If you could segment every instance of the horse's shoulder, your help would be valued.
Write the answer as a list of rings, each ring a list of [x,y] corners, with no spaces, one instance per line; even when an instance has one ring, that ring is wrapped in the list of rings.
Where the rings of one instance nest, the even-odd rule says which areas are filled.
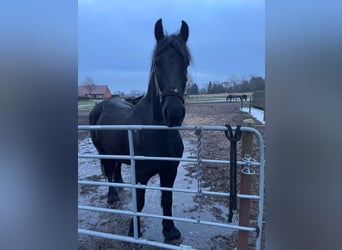
[[[105,104],[110,107],[121,108],[130,108],[134,107],[134,105],[126,101],[119,99],[109,99],[107,103]]]
[[[126,119],[131,113],[135,106],[131,104],[122,100],[116,99],[109,99],[100,102],[96,105],[90,113],[90,119],[92,120],[96,120],[92,123],[103,124],[122,124],[126,123]]]

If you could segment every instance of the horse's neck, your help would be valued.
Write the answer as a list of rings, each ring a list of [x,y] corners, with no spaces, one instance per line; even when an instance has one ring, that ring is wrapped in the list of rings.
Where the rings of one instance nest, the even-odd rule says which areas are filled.
[[[156,98],[157,96],[159,99],[159,90],[157,88],[157,84],[156,86],[154,74],[153,72],[150,77],[149,82],[147,93],[146,95],[147,95],[151,100]]]
[[[147,119],[151,121],[151,124],[162,124],[163,122],[162,108],[161,106],[159,92],[156,87],[156,85],[152,77],[151,78],[149,82],[148,90],[146,96],[135,106],[139,106],[141,107],[136,107],[138,112],[144,112],[145,118],[149,118]]]

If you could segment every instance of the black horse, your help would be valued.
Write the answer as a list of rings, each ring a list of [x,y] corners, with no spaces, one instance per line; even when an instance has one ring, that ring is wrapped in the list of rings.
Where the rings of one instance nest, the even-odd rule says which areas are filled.
[[[145,96],[143,95],[136,97],[132,96],[134,97],[129,97],[125,98],[125,102],[126,101],[134,105],[135,105]]]
[[[186,44],[189,33],[188,25],[183,20],[179,34],[169,35],[164,35],[162,20],[160,19],[156,22],[154,32],[157,43],[154,50],[147,93],[136,105],[120,100],[106,100],[96,105],[90,113],[89,120],[91,125],[154,125],[181,126],[185,115],[184,99],[187,77],[187,68],[190,62],[190,54]],[[169,157],[181,157],[184,149],[183,142],[178,130],[141,130],[133,133],[135,155]],[[152,176],[159,174],[161,187],[173,187],[179,162],[173,161],[146,161],[136,161],[135,167],[136,171],[136,182],[145,185]],[[99,154],[107,154],[128,155],[129,151],[127,131],[103,130],[91,130],[91,136],[92,140]],[[127,160],[100,160],[109,182],[113,181],[113,175],[115,182],[122,182],[121,171],[121,163],[130,164]],[[163,234],[166,240],[176,239],[181,236],[180,232],[175,226],[172,220],[163,219]],[[172,216],[172,191],[162,191],[161,204],[164,216]],[[143,209],[145,201],[145,189],[137,189],[137,208],[139,212]],[[108,203],[119,200],[115,188],[110,187],[108,193]],[[133,236],[133,219],[129,231],[129,236]],[[138,232],[140,237],[140,221],[138,217]]]
[[[245,94],[237,96],[239,97],[241,102],[246,101],[247,101],[247,95]]]
[[[226,101],[232,102],[233,101],[236,99],[236,95],[230,95],[232,94],[228,95],[226,98]]]

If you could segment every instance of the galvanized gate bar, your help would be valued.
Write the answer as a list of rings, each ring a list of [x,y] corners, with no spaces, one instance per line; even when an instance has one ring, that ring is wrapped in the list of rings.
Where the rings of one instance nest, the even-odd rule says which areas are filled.
[[[199,192],[196,190],[185,189],[175,188],[161,187],[155,186],[151,186],[138,184],[132,185],[133,184],[117,183],[106,182],[88,181],[78,181],[78,184],[87,185],[108,186],[126,188],[148,189],[154,190],[167,191],[181,192],[186,193],[190,193],[194,194]],[[218,196],[229,197],[230,193],[207,191],[202,190],[202,193],[208,195]],[[257,195],[238,194],[237,196],[238,198],[253,199],[259,199],[261,198]]]
[[[83,229],[79,229],[79,233],[87,234],[101,237],[130,242],[163,247],[169,249],[191,249],[190,247],[182,245],[176,246],[158,242],[151,241],[144,239],[138,238],[137,227],[137,216],[142,216],[158,218],[166,218],[198,224],[212,225],[216,226],[248,231],[253,232],[257,231],[256,249],[260,250],[261,246],[262,223],[263,215],[264,183],[264,142],[262,136],[256,129],[248,127],[241,127],[241,132],[250,132],[257,136],[259,148],[259,161],[248,164],[260,167],[259,188],[259,195],[254,195],[238,194],[238,198],[258,199],[258,216],[257,220],[258,228],[237,226],[233,225],[213,222],[157,215],[137,212],[136,203],[136,188],[142,188],[160,190],[167,190],[179,192],[197,193],[198,191],[169,188],[155,187],[144,185],[137,185],[135,182],[135,160],[163,160],[174,161],[197,162],[197,159],[191,158],[156,157],[134,156],[133,130],[199,130],[197,129],[212,131],[225,131],[228,129],[224,126],[190,126],[174,127],[147,125],[86,125],[78,125],[79,130],[128,130],[130,155],[91,155],[89,154],[79,155],[79,158],[121,159],[125,159],[130,160],[132,172],[132,184],[128,184],[101,182],[79,181],[79,184],[92,185],[118,186],[132,188],[133,212],[129,211],[101,208],[86,206],[79,206],[79,209],[124,214],[133,216],[134,232],[134,238],[125,236],[97,232]],[[227,164],[231,161],[222,160],[200,159],[201,162]],[[202,191],[208,195],[212,195],[229,196],[229,193]],[[246,162],[239,161],[237,165],[246,165]],[[234,131],[237,128],[233,127]]]
[[[135,176],[136,176],[135,172],[134,147],[133,137],[132,130],[128,130],[129,150],[130,155],[131,171],[132,176],[131,181],[132,185],[136,185],[136,181]],[[138,220],[137,216],[135,215],[133,217],[133,230],[134,238],[136,241],[139,237],[138,236]],[[136,192],[136,188],[134,188],[133,187],[132,192],[133,210],[135,214],[138,212],[137,211]]]
[[[103,159],[123,159],[128,160],[132,159],[137,160],[155,160],[176,161],[192,162],[196,163],[198,161],[197,160],[193,158],[185,158],[167,157],[163,157],[143,156],[133,156],[133,157],[125,155],[104,155],[84,154],[80,154],[79,153],[78,158],[82,158]],[[201,159],[202,162],[207,163],[229,164],[231,162],[228,160],[219,160],[205,159]],[[239,165],[247,165],[247,163],[243,161],[237,161],[238,166]],[[256,162],[252,162],[254,163],[248,163],[249,165],[260,166],[260,163]]]
[[[206,225],[215,226],[229,229],[242,230],[251,232],[255,232],[256,230],[255,228],[251,227],[247,227],[230,224],[220,223],[202,220],[193,219],[170,216],[158,215],[141,212],[134,212],[116,209],[108,208],[103,208],[88,206],[83,206],[79,205],[78,207],[79,209],[93,211],[110,213],[117,214],[133,216],[138,216],[154,218],[161,219],[170,219],[178,221],[186,222],[190,223]]]
[[[198,129],[210,131],[226,131],[228,127],[222,126],[190,126],[170,127],[162,125],[79,125],[78,128],[80,130],[194,130]],[[257,133],[261,136],[259,132],[256,129],[248,127],[241,127],[241,131],[244,132],[248,132]],[[233,126],[232,129],[236,131],[236,127]]]
[[[258,236],[256,242],[256,246],[257,250],[260,250],[261,248],[262,229],[263,213],[264,190],[264,166],[265,162],[264,155],[264,141],[260,133],[256,130],[255,130],[254,134],[257,136],[259,145],[259,152],[260,168],[259,187],[259,195],[260,197],[258,205],[259,205],[258,210],[258,230],[259,228]]]
[[[140,238],[136,239],[135,239],[131,237],[106,233],[95,231],[83,229],[78,229],[78,233],[105,238],[133,243],[148,245],[169,249],[182,250],[184,249],[189,250],[194,249],[190,246],[182,245],[179,246],[162,243],[156,241],[152,241],[145,239]]]

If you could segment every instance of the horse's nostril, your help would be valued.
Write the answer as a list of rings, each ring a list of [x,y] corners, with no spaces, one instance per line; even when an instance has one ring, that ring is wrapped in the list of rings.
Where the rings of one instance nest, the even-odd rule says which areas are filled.
[[[166,125],[171,126],[169,127],[177,126],[181,126],[182,123],[185,115],[185,108],[183,107],[177,107],[179,108],[172,107],[166,108],[166,106],[163,110],[163,114],[165,119]]]

